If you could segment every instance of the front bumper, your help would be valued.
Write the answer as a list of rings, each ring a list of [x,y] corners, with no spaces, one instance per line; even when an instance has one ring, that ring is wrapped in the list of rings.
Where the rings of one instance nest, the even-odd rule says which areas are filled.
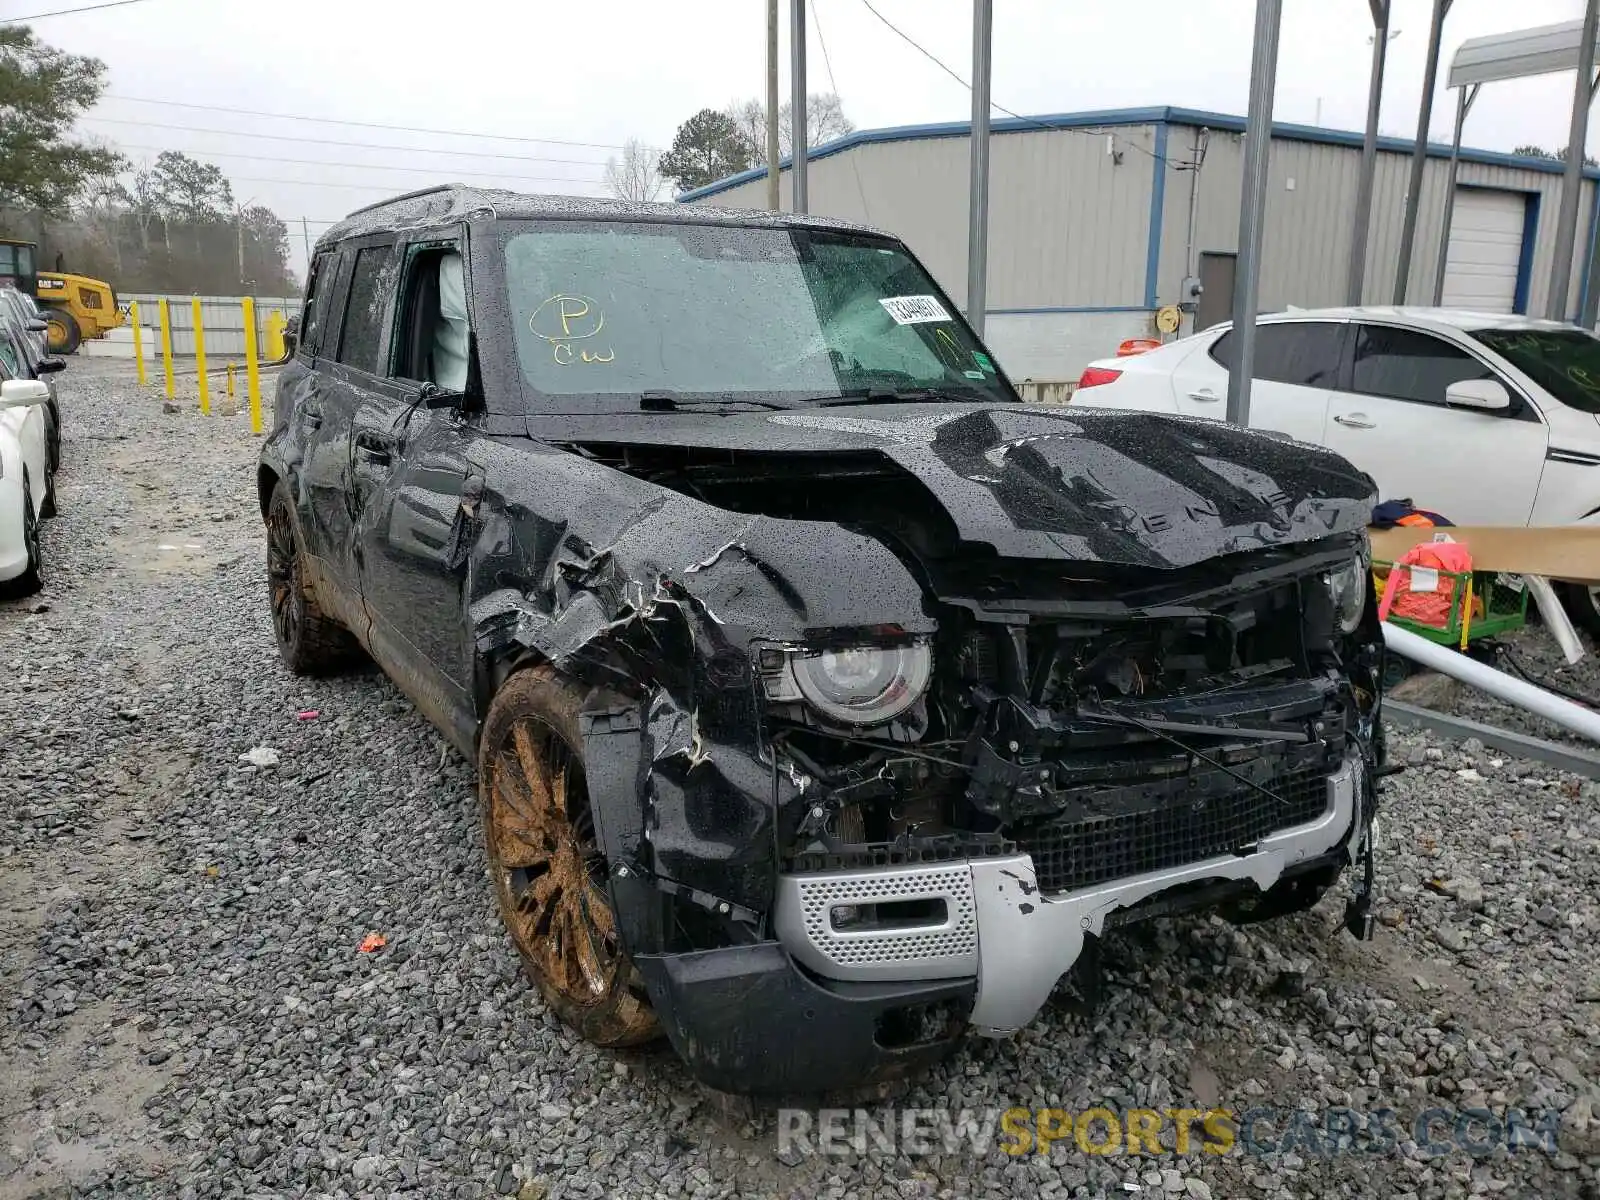
[[[1029,1024],[1082,951],[1086,936],[1100,936],[1109,915],[1169,891],[1225,881],[1252,883],[1263,893],[1300,867],[1330,855],[1354,861],[1371,799],[1364,794],[1365,771],[1359,758],[1350,757],[1327,779],[1328,803],[1320,817],[1264,837],[1247,851],[1054,894],[1041,894],[1032,858],[1026,854],[938,863],[780,876],[775,901],[775,929],[779,940],[796,961],[823,979],[856,984],[946,980],[975,981],[976,998],[969,1020],[982,1033],[1001,1036]],[[919,915],[860,928],[837,928],[834,910],[876,905]]]

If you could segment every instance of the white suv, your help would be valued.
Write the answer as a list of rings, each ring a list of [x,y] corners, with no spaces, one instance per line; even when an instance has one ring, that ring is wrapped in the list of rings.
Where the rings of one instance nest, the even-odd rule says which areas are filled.
[[[1600,339],[1574,325],[1519,317],[1428,308],[1369,307],[1293,311],[1259,317],[1249,425],[1334,449],[1376,479],[1382,499],[1408,499],[1459,524],[1542,525],[1600,521]],[[1227,324],[1140,355],[1097,360],[1085,370],[1072,400],[1078,404],[1223,418],[1235,340]],[[1598,598],[1586,589],[1574,595],[1585,623],[1600,627]]]

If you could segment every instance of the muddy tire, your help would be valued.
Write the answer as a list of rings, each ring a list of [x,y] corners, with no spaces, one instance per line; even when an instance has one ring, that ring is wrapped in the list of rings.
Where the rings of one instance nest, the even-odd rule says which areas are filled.
[[[660,1029],[621,942],[605,885],[607,867],[600,850],[586,790],[578,717],[580,694],[547,666],[513,674],[496,693],[486,720],[478,756],[480,800],[491,879],[501,913],[528,973],[553,1011],[588,1041],[602,1047],[630,1046],[654,1039]]]
[[[274,487],[266,516],[267,542],[267,570],[274,636],[280,656],[292,672],[298,675],[329,675],[349,665],[357,649],[351,634],[322,611],[304,565],[301,534],[295,509],[285,484],[280,480]]]
[[[70,355],[76,352],[82,340],[81,330],[75,318],[67,310],[47,305],[40,314],[47,324],[46,339],[47,348],[52,355]]]

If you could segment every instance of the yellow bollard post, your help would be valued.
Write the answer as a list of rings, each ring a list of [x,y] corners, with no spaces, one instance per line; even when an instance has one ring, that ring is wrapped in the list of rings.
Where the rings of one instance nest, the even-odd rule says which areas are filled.
[[[200,298],[196,295],[192,300],[193,331],[195,347],[199,401],[199,408],[203,414],[210,415],[209,393]]]
[[[131,326],[138,385],[142,387],[146,385],[146,372],[142,349],[142,342],[138,301],[130,302],[130,322]]]
[[[268,316],[265,338],[265,346],[266,356],[269,362],[277,362],[285,357],[286,349],[284,338],[284,330],[287,323],[281,310],[275,310]]]
[[[165,297],[158,301],[161,333],[161,344],[164,363],[166,398],[171,399],[175,397],[174,373],[172,359],[172,345],[169,302]]]
[[[242,302],[242,318],[246,367],[246,382],[252,434],[259,435],[262,431],[259,370],[255,308],[253,297],[243,297]],[[278,338],[281,346],[281,330]],[[269,321],[269,342],[271,325]]]
[[[231,401],[235,395],[234,377],[235,369],[235,364],[231,361],[225,364],[226,376],[226,395]]]

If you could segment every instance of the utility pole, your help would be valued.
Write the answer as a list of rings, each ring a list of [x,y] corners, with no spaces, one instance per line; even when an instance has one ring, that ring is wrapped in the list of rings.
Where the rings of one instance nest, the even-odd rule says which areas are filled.
[[[309,275],[309,268],[312,256],[311,241],[309,237],[309,232],[308,219],[302,216],[301,220],[304,246],[308,265],[308,277]]]
[[[1351,242],[1351,254],[1347,271],[1346,304],[1357,307],[1362,301],[1375,173],[1376,149],[1387,46],[1391,38],[1389,27],[1392,0],[1369,0],[1374,25],[1372,66],[1370,70],[1368,106]]]
[[[768,0],[767,30],[766,148],[768,165],[767,188],[767,203],[769,210],[776,212],[780,210],[779,87],[779,0]]]
[[[1544,316],[1551,320],[1568,319],[1567,296],[1574,251],[1589,107],[1592,102],[1591,78],[1593,74],[1597,28],[1600,23],[1600,0],[1587,0],[1581,38],[1557,231],[1557,237]]]
[[[1233,339],[1236,349],[1227,389],[1226,421],[1248,427],[1255,351],[1261,238],[1263,232],[1282,0],[1257,0],[1242,188],[1233,323]]]
[[[985,325],[990,131],[992,0],[973,0],[973,34],[972,111],[970,141],[970,164],[967,302],[967,320],[981,338]]]
[[[1394,305],[1402,305],[1406,303],[1426,156],[1426,149],[1437,73],[1443,22],[1453,0],[1433,0],[1433,5],[1423,87],[1406,201],[1402,234],[1393,295]]]
[[[793,212],[803,214],[808,212],[807,159],[806,24],[805,0],[791,0],[791,94],[792,118],[791,207]]]

